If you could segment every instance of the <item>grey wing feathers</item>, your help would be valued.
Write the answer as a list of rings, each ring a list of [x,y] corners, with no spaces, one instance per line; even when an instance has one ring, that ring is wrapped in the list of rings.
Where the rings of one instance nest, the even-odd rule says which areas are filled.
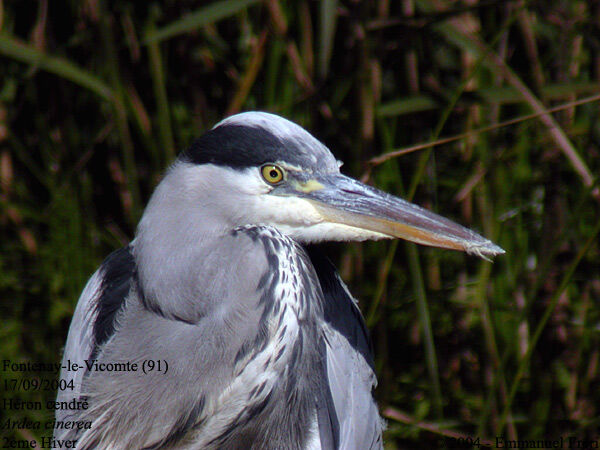
[[[328,414],[335,416],[329,420],[331,431],[323,429],[326,415],[319,413],[319,426],[323,448],[356,449],[382,449],[382,433],[384,426],[372,394],[377,382],[374,371],[372,345],[362,316],[354,300],[333,266],[316,248],[307,248],[308,252],[319,279],[324,296],[324,312],[326,323],[324,330],[325,372],[330,397],[324,404],[334,407]],[[325,444],[332,441],[336,444],[331,447]]]
[[[375,375],[361,356],[349,344],[343,335],[330,328],[326,333],[327,354],[326,352],[327,377],[335,411],[338,415],[339,431],[339,448],[344,450],[357,449],[382,449],[381,433],[384,428],[375,402],[372,396],[371,389],[375,387],[376,381]]]

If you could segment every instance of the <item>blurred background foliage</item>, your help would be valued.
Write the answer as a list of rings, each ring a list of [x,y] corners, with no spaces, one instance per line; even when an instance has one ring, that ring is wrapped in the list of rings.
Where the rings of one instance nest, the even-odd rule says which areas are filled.
[[[358,299],[373,334],[379,381],[377,396],[387,422],[386,448],[436,448],[444,436],[480,439],[483,445],[502,435],[507,439],[598,438],[600,394],[599,362],[600,320],[600,194],[597,181],[600,165],[600,1],[557,0],[537,1],[444,0],[296,1],[265,0],[198,1],[0,0],[0,340],[0,360],[58,362],[79,292],[104,257],[133,238],[137,221],[160,175],[180,150],[222,118],[237,111],[258,109],[278,113],[306,127],[345,161],[344,171],[484,233],[507,251],[492,264],[464,254],[393,242],[325,246]],[[9,392],[3,384],[3,398],[52,399],[54,392]],[[2,410],[2,417],[43,419],[48,412]],[[39,438],[44,432],[0,430],[19,438]],[[3,380],[32,374],[2,373]]]

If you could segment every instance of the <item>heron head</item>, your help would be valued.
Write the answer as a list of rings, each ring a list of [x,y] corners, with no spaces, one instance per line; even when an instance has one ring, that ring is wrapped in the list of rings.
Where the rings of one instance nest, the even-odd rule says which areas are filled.
[[[474,232],[432,212],[355,180],[340,173],[340,164],[326,147],[301,127],[276,115],[260,112],[245,112],[225,119],[200,138],[187,150],[182,153],[166,177],[175,188],[177,196],[187,198],[185,215],[196,209],[201,210],[196,226],[200,228],[210,223],[225,230],[244,225],[266,225],[274,227],[301,243],[325,241],[358,241],[370,239],[402,238],[421,244],[464,251],[482,256],[493,256],[504,252],[501,248]]]

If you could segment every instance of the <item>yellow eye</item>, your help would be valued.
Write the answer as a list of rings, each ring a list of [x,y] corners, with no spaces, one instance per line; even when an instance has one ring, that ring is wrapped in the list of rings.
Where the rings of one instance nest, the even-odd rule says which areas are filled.
[[[262,166],[261,173],[266,182],[270,184],[277,184],[283,180],[284,175],[283,169],[275,165],[269,164]]]

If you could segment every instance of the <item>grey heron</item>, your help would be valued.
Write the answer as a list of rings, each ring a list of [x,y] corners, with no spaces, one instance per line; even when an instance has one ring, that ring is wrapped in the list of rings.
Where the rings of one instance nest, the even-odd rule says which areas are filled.
[[[77,441],[77,449],[135,449],[357,449],[382,448],[382,423],[372,392],[376,384],[370,340],[358,306],[331,263],[307,244],[323,241],[360,241],[368,239],[404,238],[421,244],[461,250],[484,257],[504,253],[501,248],[474,232],[424,209],[340,174],[340,164],[323,144],[298,125],[278,116],[261,112],[246,112],[224,119],[179,155],[151,196],[131,244],[111,254],[89,280],[76,307],[64,352],[61,377],[75,388],[58,392],[58,402],[81,400],[85,406],[57,410],[57,421],[79,423],[70,429],[56,429],[55,439]]]

